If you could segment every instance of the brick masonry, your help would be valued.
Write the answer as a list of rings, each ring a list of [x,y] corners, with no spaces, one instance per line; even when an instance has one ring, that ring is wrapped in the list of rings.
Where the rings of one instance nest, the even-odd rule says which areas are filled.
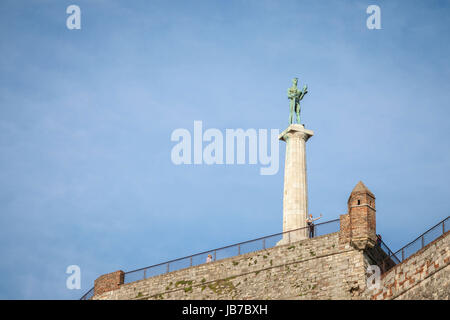
[[[382,285],[381,289],[377,292],[371,298],[375,300],[392,299],[431,299],[450,300],[450,231],[446,233],[393,268],[383,275],[381,279]]]
[[[375,245],[376,235],[376,220],[375,197],[371,191],[360,181],[355,187],[349,197],[348,202],[348,213],[340,216],[341,228],[340,242],[345,243],[349,242],[358,249],[369,249]]]
[[[109,291],[118,289],[124,282],[124,272],[120,270],[118,271],[107,274],[101,276],[95,280],[94,289],[94,295],[100,295],[104,293]]]

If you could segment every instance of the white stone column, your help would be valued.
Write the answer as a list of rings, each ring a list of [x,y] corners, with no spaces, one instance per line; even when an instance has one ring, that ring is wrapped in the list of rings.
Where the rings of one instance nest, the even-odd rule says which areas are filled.
[[[314,134],[313,131],[305,129],[303,125],[297,124],[291,124],[288,128],[279,135],[279,139],[286,142],[285,170],[284,183],[283,206],[283,232],[300,228],[306,227],[306,220],[308,212],[307,174],[306,171],[306,141]],[[278,243],[279,245],[308,238],[308,233],[306,229],[301,231],[284,234],[283,239]]]

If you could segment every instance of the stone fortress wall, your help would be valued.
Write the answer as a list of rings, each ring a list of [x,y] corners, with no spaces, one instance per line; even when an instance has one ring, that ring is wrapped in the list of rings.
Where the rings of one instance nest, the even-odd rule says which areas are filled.
[[[340,244],[340,232],[242,255],[172,272],[123,285],[123,272],[119,271],[99,277],[95,288],[99,290],[93,298],[98,300],[169,299],[192,299],[196,300],[209,299],[373,299],[450,299],[450,231],[443,235],[381,276],[381,290],[370,290],[366,288],[367,275],[365,269],[374,262],[368,255],[368,250],[360,250],[348,243]]]
[[[339,245],[339,233],[334,233],[309,240],[304,240],[271,248],[176,271],[127,284],[122,285],[117,289],[95,296],[95,299],[349,299],[361,296],[361,288],[365,288],[365,270],[367,262],[362,251],[356,250],[348,244]]]
[[[450,230],[429,244],[402,262],[391,269],[381,277],[381,289],[372,296],[372,299],[380,300],[385,299],[429,299],[450,300]]]
[[[95,281],[94,300],[161,299],[212,299],[345,299],[449,299],[450,285],[450,232],[446,233],[404,261],[383,274],[380,281],[381,289],[368,289],[366,283],[369,276],[366,272],[368,265],[379,264],[387,256],[375,243],[375,196],[360,182],[353,190],[348,201],[348,213],[340,216],[340,231],[311,239],[305,239],[286,244],[281,244],[274,247],[188,268],[125,284],[123,271],[117,271],[100,277]]]

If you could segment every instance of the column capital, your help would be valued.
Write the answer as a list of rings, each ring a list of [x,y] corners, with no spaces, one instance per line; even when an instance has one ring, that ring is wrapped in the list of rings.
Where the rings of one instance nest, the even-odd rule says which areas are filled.
[[[292,137],[296,137],[301,138],[305,140],[305,143],[312,135],[313,137],[314,133],[312,130],[305,129],[303,125],[297,124],[290,124],[279,136],[279,140],[287,141],[288,139]]]

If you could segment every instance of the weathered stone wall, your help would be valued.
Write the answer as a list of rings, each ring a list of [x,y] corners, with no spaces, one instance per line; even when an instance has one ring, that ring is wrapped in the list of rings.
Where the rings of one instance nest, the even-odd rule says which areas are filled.
[[[96,282],[97,291],[93,299],[251,299],[427,299],[450,299],[450,231],[440,237],[382,276],[381,281],[381,289],[376,292],[366,289],[366,270],[368,265],[375,263],[368,251],[359,250],[348,243],[344,244],[340,243],[340,232],[331,234],[221,260],[214,262],[176,271],[128,284],[119,284],[124,279],[121,271],[102,276]]]
[[[375,246],[376,222],[375,197],[360,180],[353,190],[348,201],[348,213],[340,216],[340,231],[312,239],[306,239],[268,249],[237,256],[168,273],[123,285],[124,276],[121,270],[99,277],[95,282],[95,293],[93,299],[177,299],[253,299],[441,299],[450,299],[450,237],[448,232],[412,256],[383,275],[381,279],[382,289],[375,292],[366,288],[367,266],[385,261],[386,255],[379,246]]]
[[[372,298],[377,300],[388,299],[450,299],[450,232],[448,232],[411,256],[402,263],[396,266],[383,275],[381,279],[382,287]]]
[[[118,289],[94,296],[94,299],[351,299],[370,298],[364,292],[366,281],[365,271],[368,263],[363,251],[356,250],[348,244],[339,244],[339,233],[334,233],[312,239],[308,239],[293,243],[200,265],[123,285]]]

